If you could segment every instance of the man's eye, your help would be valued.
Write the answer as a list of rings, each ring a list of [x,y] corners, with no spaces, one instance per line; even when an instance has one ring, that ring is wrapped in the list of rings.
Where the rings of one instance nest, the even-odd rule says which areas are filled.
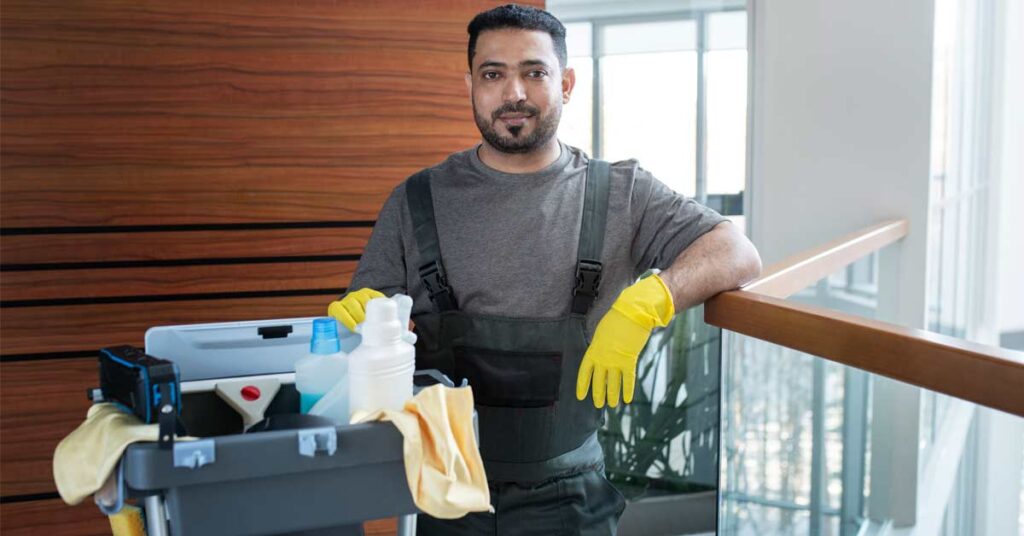
[[[542,78],[548,75],[547,74],[546,72],[541,70],[537,70],[535,71],[530,71],[528,74],[529,77],[534,78]]]
[[[496,72],[490,71],[492,72],[485,72],[482,74],[482,78],[486,80],[494,80],[498,78],[500,75]]]

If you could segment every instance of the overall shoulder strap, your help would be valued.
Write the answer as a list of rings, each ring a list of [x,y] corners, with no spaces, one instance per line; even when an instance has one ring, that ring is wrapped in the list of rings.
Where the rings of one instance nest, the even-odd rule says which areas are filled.
[[[407,203],[411,214],[414,234],[422,264],[417,271],[436,309],[440,312],[456,310],[457,306],[453,292],[447,281],[447,276],[443,266],[436,225],[429,174],[426,169],[412,176],[406,183],[406,191]]]
[[[586,314],[596,299],[601,278],[602,265],[600,261],[604,242],[608,205],[610,164],[605,161],[591,159],[588,164],[582,215],[576,272],[576,283],[573,293],[572,313],[577,314]]]

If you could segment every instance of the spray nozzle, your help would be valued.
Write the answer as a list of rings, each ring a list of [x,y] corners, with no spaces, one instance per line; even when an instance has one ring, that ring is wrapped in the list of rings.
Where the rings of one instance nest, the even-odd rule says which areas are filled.
[[[374,345],[379,344],[385,344],[401,339],[403,333],[406,329],[398,320],[398,306],[394,300],[386,298],[374,298],[367,303],[365,319],[363,323],[361,332],[364,344]]]
[[[357,324],[353,332],[361,336],[367,324],[374,321],[371,317],[371,303],[376,300],[383,302],[392,302],[394,306],[394,316],[390,311],[390,306],[386,312],[374,306],[375,311],[374,318],[383,319],[389,322],[396,322],[399,327],[401,340],[414,345],[417,339],[416,334],[409,330],[409,326],[413,304],[413,299],[409,296],[402,294],[396,294],[390,298],[376,298],[367,303],[364,322]],[[341,346],[345,346],[344,339]]]

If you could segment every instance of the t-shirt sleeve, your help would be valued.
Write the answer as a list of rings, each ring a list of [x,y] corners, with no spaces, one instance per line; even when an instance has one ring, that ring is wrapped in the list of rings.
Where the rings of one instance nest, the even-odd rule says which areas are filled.
[[[351,281],[349,289],[371,288],[390,296],[396,293],[406,293],[407,282],[406,271],[406,263],[402,233],[403,210],[405,203],[404,189],[400,187],[394,190],[381,209],[368,242],[360,259],[356,272]]]
[[[671,265],[678,255],[698,238],[726,219],[715,211],[690,198],[673,191],[642,168],[638,167],[635,176],[635,186],[632,197],[635,231],[631,254],[637,275],[653,268],[664,269]]]

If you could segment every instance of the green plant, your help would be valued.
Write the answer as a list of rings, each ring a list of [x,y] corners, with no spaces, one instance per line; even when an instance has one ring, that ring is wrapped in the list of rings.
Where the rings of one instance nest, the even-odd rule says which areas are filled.
[[[637,385],[633,403],[606,410],[606,422],[599,435],[605,454],[609,479],[630,499],[651,495],[686,493],[714,489],[717,483],[720,388],[720,330],[702,322],[703,306],[698,306],[677,315],[667,327],[653,334],[638,363]]]

